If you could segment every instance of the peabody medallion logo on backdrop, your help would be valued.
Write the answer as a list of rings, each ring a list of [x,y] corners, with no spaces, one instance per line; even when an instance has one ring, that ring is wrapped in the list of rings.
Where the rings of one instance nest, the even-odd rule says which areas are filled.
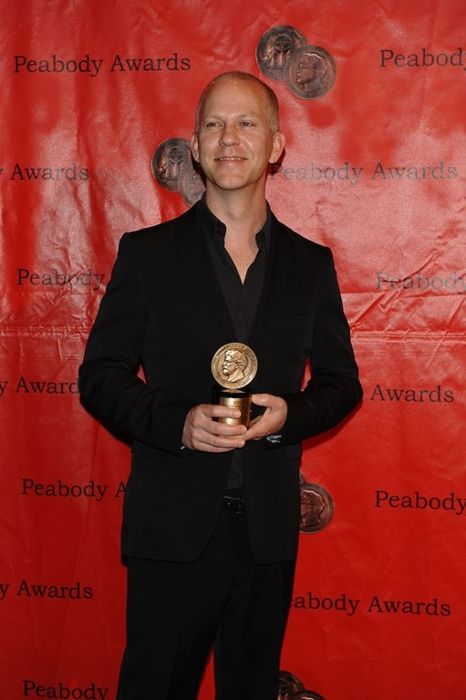
[[[303,682],[295,675],[287,671],[280,670],[279,677],[277,700],[326,700],[323,696],[315,691],[305,689]]]
[[[318,532],[325,528],[329,524],[333,517],[334,507],[332,496],[324,487],[319,484],[306,482],[302,474],[300,476],[300,517],[299,530],[303,533],[313,533]]]
[[[170,192],[179,192],[187,204],[193,205],[200,199],[205,189],[200,173],[196,169],[191,155],[190,144],[186,139],[175,137],[163,141],[157,148],[151,159],[151,168],[153,176],[159,185]]]
[[[288,25],[274,26],[265,32],[260,39],[256,49],[256,62],[263,74],[272,79],[285,82],[289,90],[295,95],[303,99],[315,99],[323,96],[333,87],[336,76],[336,64],[330,53],[324,48],[308,43],[307,39],[295,27]]]

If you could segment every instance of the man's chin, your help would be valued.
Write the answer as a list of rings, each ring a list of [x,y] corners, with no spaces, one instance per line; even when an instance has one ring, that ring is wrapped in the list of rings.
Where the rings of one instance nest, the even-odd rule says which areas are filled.
[[[212,185],[220,190],[227,191],[232,191],[241,190],[246,188],[252,184],[244,178],[236,177],[223,177],[214,179],[211,182]]]

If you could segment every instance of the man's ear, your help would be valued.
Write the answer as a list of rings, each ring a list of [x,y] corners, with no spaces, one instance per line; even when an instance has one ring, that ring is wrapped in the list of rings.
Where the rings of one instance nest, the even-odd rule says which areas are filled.
[[[271,155],[269,159],[269,163],[276,163],[279,159],[285,147],[286,140],[285,136],[281,131],[277,131],[273,136],[273,142]]]
[[[193,159],[198,163],[199,163],[199,147],[197,134],[194,132],[191,138],[191,142],[190,143],[191,147],[191,151]]]

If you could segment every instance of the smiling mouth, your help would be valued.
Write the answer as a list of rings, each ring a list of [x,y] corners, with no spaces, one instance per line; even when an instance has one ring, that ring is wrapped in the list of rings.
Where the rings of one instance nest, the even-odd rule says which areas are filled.
[[[214,159],[214,160],[219,161],[234,161],[232,162],[246,160],[246,158],[238,156],[219,156]]]

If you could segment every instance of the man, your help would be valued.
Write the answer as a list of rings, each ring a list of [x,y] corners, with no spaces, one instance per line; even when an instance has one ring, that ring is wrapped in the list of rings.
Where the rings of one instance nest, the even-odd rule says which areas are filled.
[[[233,383],[244,379],[244,370],[247,365],[247,359],[243,352],[236,350],[227,350],[225,353],[225,358],[222,367],[222,371],[225,376],[226,381]]]
[[[132,468],[125,495],[122,546],[128,565],[127,644],[121,670],[118,700],[194,700],[209,651],[214,643],[217,699],[250,698],[272,700],[277,696],[279,658],[291,593],[299,518],[299,464],[301,440],[335,426],[354,408],[362,395],[329,250],[297,235],[276,220],[264,199],[267,168],[281,157],[285,140],[278,123],[276,95],[253,75],[230,72],[214,79],[201,94],[192,144],[193,158],[200,164],[206,179],[206,197],[177,219],[123,237],[111,280],[89,339],[79,378],[83,404],[110,429],[133,440]],[[257,356],[258,370],[250,388],[256,413],[249,428],[217,420],[239,417],[240,411],[212,402],[211,358],[221,346],[236,342],[248,343]],[[307,359],[312,363],[312,379],[302,392],[299,388]],[[145,381],[135,375],[142,364]]]
[[[321,57],[314,54],[308,54],[304,53],[297,65],[296,72],[296,82],[300,89],[307,93],[318,95],[322,89],[327,70],[325,62]]]

